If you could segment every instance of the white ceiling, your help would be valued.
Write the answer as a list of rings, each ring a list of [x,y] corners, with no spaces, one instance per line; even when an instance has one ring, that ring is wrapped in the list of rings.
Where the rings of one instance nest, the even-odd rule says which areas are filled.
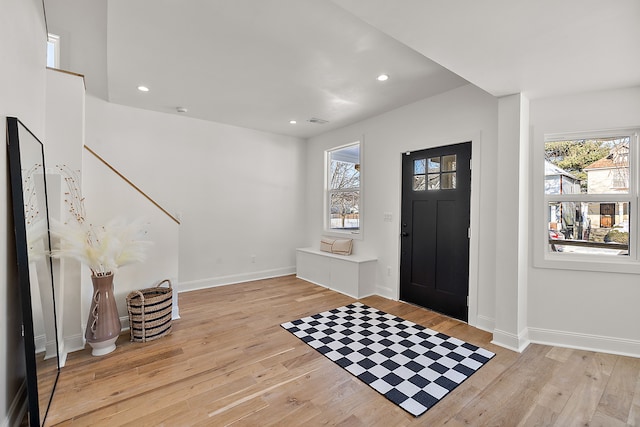
[[[161,111],[174,112],[177,106],[187,107],[189,116],[300,137],[309,137],[463,85],[468,83],[418,53],[360,20],[331,2],[314,0],[193,0],[187,1],[131,0],[110,0],[108,6],[107,49],[109,101]],[[328,124],[320,125],[307,122],[312,117],[328,120]],[[150,87],[150,93],[140,93],[135,89],[140,83]],[[392,77],[382,84],[375,79],[382,72]],[[289,124],[289,120],[298,120],[296,125]]]
[[[50,30],[58,31],[71,42],[62,56],[81,69],[70,70],[86,74],[87,91],[115,103],[176,114],[176,107],[187,107],[187,116],[282,134],[307,138],[461,86],[470,82],[496,96],[522,92],[533,98],[567,93],[640,85],[640,0],[448,0],[134,0],[90,0],[46,0],[46,7]],[[311,116],[330,121],[322,126],[306,122]],[[382,84],[375,79],[379,73],[389,73],[390,79]],[[135,90],[141,83],[151,88],[147,94]]]
[[[636,0],[448,0],[335,0],[335,2],[372,25],[494,95],[501,96],[521,92],[531,98],[535,98],[586,91],[628,87],[640,85],[640,1]]]

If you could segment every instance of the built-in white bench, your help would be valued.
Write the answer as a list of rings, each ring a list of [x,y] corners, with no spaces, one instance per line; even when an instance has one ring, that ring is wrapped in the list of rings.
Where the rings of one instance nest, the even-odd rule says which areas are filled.
[[[340,292],[355,298],[360,298],[375,294],[376,262],[378,258],[359,255],[339,255],[321,251],[316,248],[297,248],[296,253],[296,263],[297,277],[302,279]]]

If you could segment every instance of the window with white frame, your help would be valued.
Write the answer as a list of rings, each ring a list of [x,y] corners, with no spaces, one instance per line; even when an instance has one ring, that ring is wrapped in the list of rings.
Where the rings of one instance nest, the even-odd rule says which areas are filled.
[[[555,257],[591,257],[598,256],[601,260],[611,256],[621,259],[637,259],[636,249],[639,236],[637,228],[638,196],[638,170],[637,165],[638,129],[577,134],[553,135],[545,137],[544,156],[545,185],[544,189],[547,229],[547,252]]]
[[[54,34],[49,33],[47,43],[47,67],[52,68],[60,69],[60,51],[59,53],[60,45],[60,37]]]
[[[361,231],[361,166],[360,143],[358,142],[326,151],[326,174],[325,231],[334,233],[357,234]]]

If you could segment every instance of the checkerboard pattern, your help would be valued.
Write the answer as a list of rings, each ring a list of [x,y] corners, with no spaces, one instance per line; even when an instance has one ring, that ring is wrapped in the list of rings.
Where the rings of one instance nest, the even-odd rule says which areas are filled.
[[[424,413],[491,359],[495,354],[484,349],[360,303],[355,303],[286,323],[281,326],[395,403],[416,417]]]

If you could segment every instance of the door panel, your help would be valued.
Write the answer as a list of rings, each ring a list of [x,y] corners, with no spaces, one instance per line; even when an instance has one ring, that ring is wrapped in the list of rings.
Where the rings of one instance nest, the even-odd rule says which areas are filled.
[[[434,274],[433,262],[435,259],[435,248],[428,243],[434,240],[435,236],[433,228],[426,221],[414,224],[411,242],[412,242],[412,254],[426,254],[423,261],[414,259],[411,263],[411,275],[413,283],[417,285],[427,286],[428,283],[432,283],[434,279],[433,272]],[[428,218],[433,216],[434,209],[430,209],[429,203],[425,201],[416,201],[413,205],[413,216],[417,218]]]
[[[423,306],[466,321],[468,314],[467,306],[469,250],[468,231],[470,216],[470,199],[471,177],[470,170],[471,142],[414,152],[403,155],[401,270],[400,296],[403,300]]]
[[[449,259],[450,255],[458,250],[455,246],[457,239],[453,238],[456,229],[455,222],[449,219],[454,217],[457,207],[455,203],[450,201],[439,201],[438,206],[436,220],[436,241],[435,261],[436,265],[435,269],[436,273],[435,285],[436,291],[452,293],[456,292],[456,284],[460,282],[457,273],[461,269]]]

